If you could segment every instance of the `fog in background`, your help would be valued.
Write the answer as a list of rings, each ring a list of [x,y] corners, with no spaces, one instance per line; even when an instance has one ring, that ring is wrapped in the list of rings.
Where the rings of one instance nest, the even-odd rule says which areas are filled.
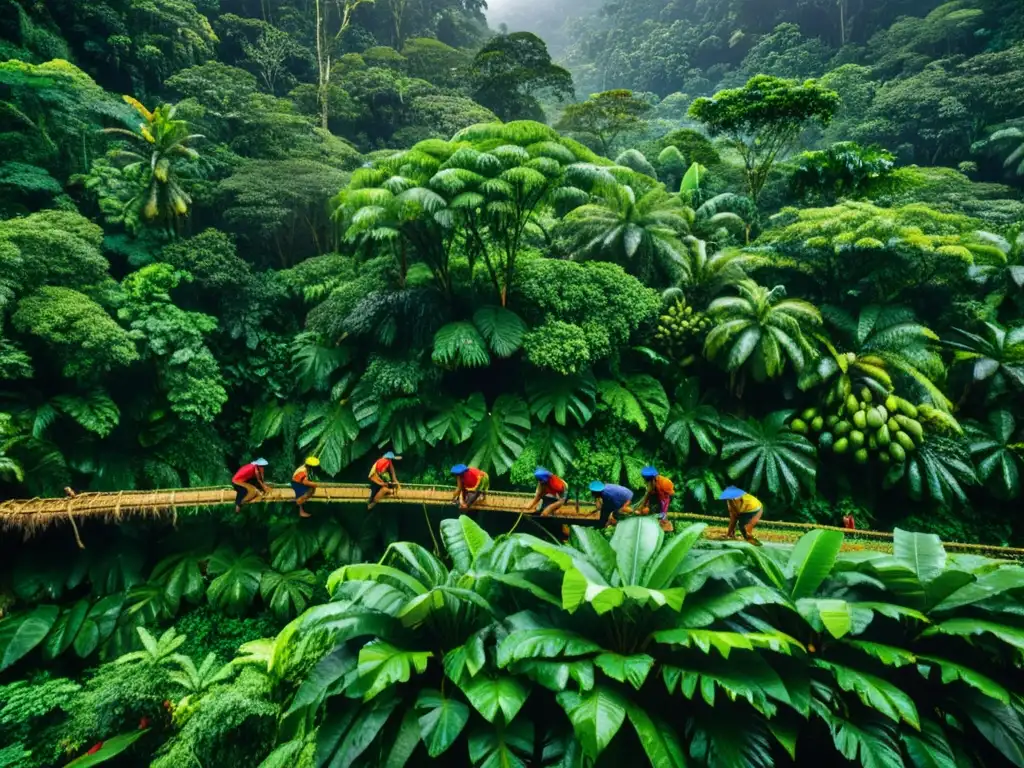
[[[527,31],[535,33],[546,41],[553,56],[557,59],[563,54],[565,41],[563,29],[568,19],[595,13],[607,0],[488,0],[487,18],[491,27],[496,30],[503,24],[507,25],[510,32]]]

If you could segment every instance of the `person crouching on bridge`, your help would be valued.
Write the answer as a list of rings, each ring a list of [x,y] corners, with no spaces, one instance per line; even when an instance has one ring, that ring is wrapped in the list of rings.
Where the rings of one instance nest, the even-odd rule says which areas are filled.
[[[462,464],[453,466],[451,472],[456,478],[456,493],[452,499],[452,503],[458,503],[461,510],[467,510],[484,497],[489,487],[489,475],[482,470]]]
[[[556,513],[564,504],[568,498],[568,486],[566,482],[547,469],[539,466],[535,471],[534,475],[538,482],[535,498],[526,506],[527,512],[533,512],[540,502],[540,517]]]
[[[745,540],[756,546],[761,546],[761,542],[753,535],[753,530],[763,515],[763,505],[756,497],[731,485],[723,491],[718,499],[726,501],[730,519],[729,525],[726,535],[727,540],[734,538],[737,524]]]
[[[618,520],[616,516],[619,512],[631,513],[630,503],[633,497],[633,492],[623,486],[612,484],[606,484],[600,481],[594,481],[588,486],[595,503],[596,510],[599,514],[600,527],[617,524]]]
[[[664,532],[672,531],[672,526],[667,517],[669,506],[675,494],[673,483],[666,477],[660,475],[655,467],[648,466],[641,469],[641,474],[646,483],[646,492],[638,506],[639,512],[644,515],[649,514],[650,508],[649,502],[656,502],[661,527]]]
[[[311,471],[321,464],[318,458],[311,456],[306,459],[304,464],[296,469],[292,477],[291,485],[296,497],[300,518],[310,518],[311,514],[305,511],[304,504],[308,499],[314,495],[317,485],[311,478]]]
[[[241,506],[254,500],[257,494],[266,495],[269,490],[264,480],[264,468],[270,463],[262,458],[258,458],[239,469],[232,478],[232,486],[236,492],[235,509],[236,514],[241,512]]]
[[[394,462],[402,459],[393,452],[389,451],[374,463],[369,474],[369,492],[368,510],[372,510],[381,499],[390,494],[395,493],[401,489],[396,472]]]

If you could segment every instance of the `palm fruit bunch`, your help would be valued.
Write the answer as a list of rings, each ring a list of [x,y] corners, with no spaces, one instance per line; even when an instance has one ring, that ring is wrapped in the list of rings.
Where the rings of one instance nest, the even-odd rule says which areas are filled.
[[[812,407],[803,411],[798,418],[794,418],[790,423],[791,430],[809,437],[816,437],[819,445],[823,448],[832,448],[833,436],[827,429],[827,420],[818,408]]]
[[[659,319],[657,330],[655,334],[655,341],[667,357],[686,365],[692,362],[703,343],[704,338],[712,326],[712,320],[704,313],[696,310],[678,298]]]
[[[857,463],[864,464],[873,456],[884,464],[901,463],[923,443],[925,431],[919,417],[919,408],[900,397],[890,394],[880,403],[871,390],[865,387],[859,391],[859,399],[855,393],[848,394],[836,413],[824,419],[824,427],[819,437],[819,445],[831,448],[838,455],[851,453]],[[803,419],[793,421],[792,428],[798,432],[799,422],[810,428]]]

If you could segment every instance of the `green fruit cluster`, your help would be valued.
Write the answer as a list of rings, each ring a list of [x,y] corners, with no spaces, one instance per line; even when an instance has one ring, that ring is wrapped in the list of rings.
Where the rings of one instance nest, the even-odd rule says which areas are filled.
[[[840,455],[852,454],[855,461],[864,465],[872,456],[884,464],[905,462],[908,454],[920,446],[924,438],[924,429],[918,418],[918,408],[904,399],[889,394],[883,402],[877,402],[871,390],[865,387],[857,395],[852,392],[846,396],[836,413],[823,418],[815,407],[808,409],[790,423],[791,428],[800,434],[816,436],[819,446]]]
[[[659,318],[659,322],[655,335],[655,342],[670,359],[683,360],[690,356],[703,342],[704,338],[712,326],[712,321],[703,313],[695,310],[682,300],[678,300]]]

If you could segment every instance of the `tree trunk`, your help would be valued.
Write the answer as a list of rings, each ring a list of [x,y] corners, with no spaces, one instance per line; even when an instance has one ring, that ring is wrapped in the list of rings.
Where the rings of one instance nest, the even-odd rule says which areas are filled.
[[[316,39],[318,74],[318,99],[320,111],[320,127],[326,131],[328,127],[329,100],[330,58],[326,38],[325,19],[323,13],[320,0],[316,0],[315,6],[316,18]]]

